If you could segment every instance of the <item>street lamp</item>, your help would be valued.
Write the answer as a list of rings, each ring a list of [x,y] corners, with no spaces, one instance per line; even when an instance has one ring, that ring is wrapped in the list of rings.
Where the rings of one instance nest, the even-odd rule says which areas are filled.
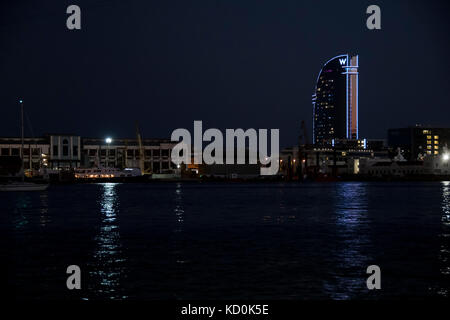
[[[450,154],[449,153],[445,153],[444,155],[443,153],[443,159],[446,163],[450,158]]]
[[[105,141],[108,145],[112,142],[112,138],[108,137],[105,139]]]

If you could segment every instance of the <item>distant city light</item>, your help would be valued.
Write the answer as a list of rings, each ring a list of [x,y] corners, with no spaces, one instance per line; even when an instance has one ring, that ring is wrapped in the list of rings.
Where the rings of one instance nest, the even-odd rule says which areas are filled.
[[[112,142],[112,138],[109,137],[105,139],[105,141],[108,145],[109,144]]]
[[[23,100],[19,100],[19,103],[23,103]]]
[[[444,161],[448,161],[450,158],[450,154],[448,153],[447,153],[443,155],[443,159]]]

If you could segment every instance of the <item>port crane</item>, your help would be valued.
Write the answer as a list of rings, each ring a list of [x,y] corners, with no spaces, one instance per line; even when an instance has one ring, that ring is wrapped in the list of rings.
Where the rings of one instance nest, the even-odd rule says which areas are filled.
[[[142,175],[151,172],[145,172],[144,160],[145,158],[144,149],[138,123],[136,120],[136,136],[138,141],[139,153],[139,167]]]
[[[303,177],[302,177],[306,172],[303,172],[303,167],[306,171],[307,165],[307,156],[306,151],[308,143],[308,137],[306,125],[304,120],[301,121],[300,130],[300,134],[298,140],[298,167],[297,167],[299,179],[303,179]]]

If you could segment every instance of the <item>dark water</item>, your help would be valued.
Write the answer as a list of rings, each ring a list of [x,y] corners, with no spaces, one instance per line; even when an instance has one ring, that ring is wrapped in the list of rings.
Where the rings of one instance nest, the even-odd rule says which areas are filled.
[[[0,227],[2,266],[6,267],[11,294],[18,299],[308,299],[387,299],[427,297],[449,297],[450,290],[450,182],[432,183],[245,184],[194,184],[178,183],[156,184],[96,184],[53,186],[44,193],[0,193]],[[82,289],[69,291],[66,287],[66,268],[70,265],[79,265],[82,273]],[[369,291],[366,286],[366,267],[373,264],[381,267],[381,290]]]

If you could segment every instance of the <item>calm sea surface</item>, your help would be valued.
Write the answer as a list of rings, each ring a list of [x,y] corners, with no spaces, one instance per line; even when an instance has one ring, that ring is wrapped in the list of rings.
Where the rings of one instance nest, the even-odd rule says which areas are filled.
[[[356,183],[301,184],[179,183],[125,184],[113,183],[52,186],[45,192],[13,193],[0,193],[0,249],[2,268],[6,267],[7,279],[11,294],[18,299],[139,299],[388,299],[450,296],[450,182],[420,183]],[[69,291],[66,287],[66,268],[70,265],[79,265],[82,276],[82,289]],[[373,264],[381,267],[381,290],[369,291],[366,286],[366,267]]]

